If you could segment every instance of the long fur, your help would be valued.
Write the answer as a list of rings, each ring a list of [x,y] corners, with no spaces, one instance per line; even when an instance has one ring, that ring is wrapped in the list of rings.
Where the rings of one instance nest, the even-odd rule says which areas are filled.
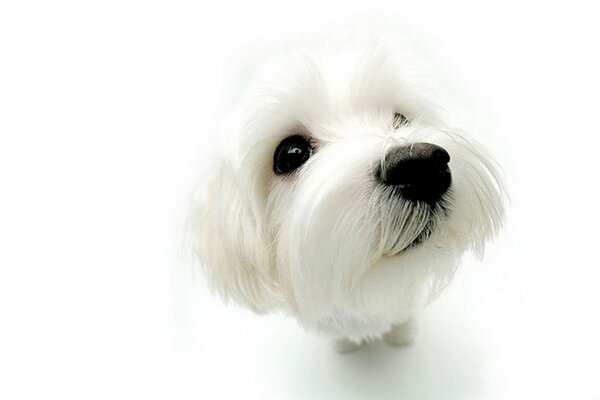
[[[463,132],[446,124],[439,107],[428,99],[409,49],[393,36],[349,34],[277,57],[262,68],[225,124],[223,140],[211,172],[195,195],[190,236],[191,244],[214,289],[222,296],[261,312],[284,310],[305,326],[355,340],[377,337],[409,318],[449,283],[465,250],[482,255],[486,242],[498,232],[503,218],[504,189],[496,164],[480,145]],[[391,147],[426,141],[443,147],[451,155],[452,186],[436,207],[404,200],[394,189],[377,183],[373,172]],[[301,169],[287,176],[275,176],[272,165],[275,147],[290,134],[304,134],[315,144],[315,153]],[[397,126],[392,118],[399,111],[411,122]]]

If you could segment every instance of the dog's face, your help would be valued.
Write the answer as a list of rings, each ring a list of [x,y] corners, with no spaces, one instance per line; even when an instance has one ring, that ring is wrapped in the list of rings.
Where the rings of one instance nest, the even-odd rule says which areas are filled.
[[[228,126],[226,143],[210,179],[201,190],[194,241],[214,285],[225,295],[261,311],[283,305],[304,322],[333,320],[342,315],[351,319],[394,318],[393,314],[428,298],[450,279],[464,250],[480,250],[499,227],[502,217],[502,193],[493,163],[472,140],[445,125],[434,108],[419,96],[401,60],[380,49],[373,52],[347,52],[292,56],[277,61],[257,76]]]

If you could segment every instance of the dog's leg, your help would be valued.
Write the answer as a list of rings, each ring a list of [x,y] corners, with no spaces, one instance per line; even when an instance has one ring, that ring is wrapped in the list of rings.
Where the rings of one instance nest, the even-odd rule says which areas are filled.
[[[416,328],[417,328],[415,320],[412,318],[401,324],[393,325],[391,330],[383,335],[383,340],[388,343],[395,346],[403,346],[411,344],[413,342],[416,332]]]
[[[334,345],[336,350],[341,353],[346,353],[355,351],[359,349],[362,345],[362,343],[357,343],[346,338],[341,338],[343,339],[336,339]]]

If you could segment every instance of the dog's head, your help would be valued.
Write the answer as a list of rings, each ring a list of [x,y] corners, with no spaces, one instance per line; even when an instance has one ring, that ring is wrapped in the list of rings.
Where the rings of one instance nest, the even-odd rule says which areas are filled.
[[[383,48],[362,51],[319,52],[288,56],[273,62],[256,77],[228,124],[226,141],[210,177],[198,191],[193,242],[213,284],[222,294],[261,311],[283,305],[303,320],[325,319],[337,312],[388,313],[431,296],[450,279],[463,252],[470,249],[480,252],[499,227],[502,219],[502,186],[492,160],[471,139],[444,124],[435,107],[422,98],[410,79],[410,61]]]

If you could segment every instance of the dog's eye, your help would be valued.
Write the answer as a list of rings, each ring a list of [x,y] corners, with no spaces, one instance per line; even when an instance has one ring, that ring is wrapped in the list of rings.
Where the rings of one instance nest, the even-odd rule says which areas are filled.
[[[395,113],[393,119],[393,125],[395,129],[399,128],[400,126],[405,125],[409,123],[409,121],[403,114],[399,113]]]
[[[313,149],[309,142],[303,137],[299,135],[294,135],[285,139],[279,144],[274,153],[274,165],[273,167],[276,174],[283,174],[291,172],[297,169],[307,161],[312,154]]]

